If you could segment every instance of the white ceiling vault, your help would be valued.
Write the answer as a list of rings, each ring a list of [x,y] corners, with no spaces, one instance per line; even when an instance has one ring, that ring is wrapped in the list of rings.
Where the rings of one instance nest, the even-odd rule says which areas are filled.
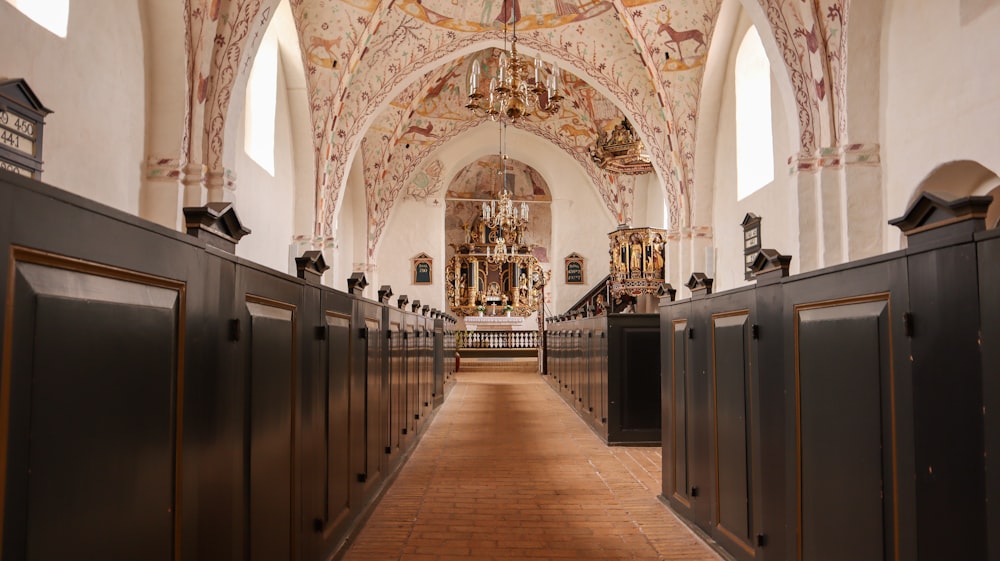
[[[611,214],[626,224],[631,217],[631,182],[618,176],[612,181],[591,162],[587,152],[600,129],[609,129],[626,116],[643,138],[665,191],[672,227],[691,227],[696,135],[704,70],[722,0],[483,0],[289,0],[304,61],[312,125],[316,168],[316,237],[330,237],[350,167],[361,150],[369,215],[369,252],[375,247],[395,202],[404,195],[420,198],[430,173],[441,171],[433,151],[484,121],[465,109],[468,70],[474,59],[489,64],[504,45],[504,21],[517,21],[518,45],[523,55],[541,54],[546,62],[556,61],[561,71],[562,110],[552,117],[523,119],[515,126],[546,139],[575,159],[590,177]],[[846,126],[846,118],[837,111],[844,93],[847,0],[744,0],[742,4],[759,28],[773,57],[783,61],[796,106],[800,150],[806,155],[833,144]],[[205,162],[211,172],[219,166],[230,92],[241,83],[278,0],[186,0],[189,97],[184,150],[189,162]]]

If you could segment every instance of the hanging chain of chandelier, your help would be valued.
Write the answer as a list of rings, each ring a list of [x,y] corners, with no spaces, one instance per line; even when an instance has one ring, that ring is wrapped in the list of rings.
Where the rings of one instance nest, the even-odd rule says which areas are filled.
[[[554,63],[546,65],[538,53],[532,63],[517,52],[516,18],[514,20],[510,51],[506,51],[507,39],[507,24],[504,22],[504,49],[498,57],[497,74],[490,78],[486,93],[479,92],[482,79],[479,61],[474,61],[469,76],[469,102],[465,107],[478,115],[486,114],[493,122],[502,119],[512,122],[533,115],[546,118],[559,112],[561,102],[564,98],[558,91],[558,66]],[[504,1],[504,13],[510,13],[507,9],[508,0]],[[529,67],[532,75],[529,79]]]
[[[495,199],[482,203],[482,223],[492,232],[493,248],[487,246],[486,260],[491,263],[500,264],[511,260],[518,252],[518,246],[524,242],[523,235],[528,223],[529,209],[525,201],[516,204],[507,185],[508,173],[508,160],[506,152],[506,121],[500,123],[500,135],[499,142],[501,166],[497,171],[501,184]]]

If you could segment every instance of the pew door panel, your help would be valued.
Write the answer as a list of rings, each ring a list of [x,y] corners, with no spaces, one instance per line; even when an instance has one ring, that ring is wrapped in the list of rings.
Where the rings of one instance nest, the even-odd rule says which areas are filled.
[[[10,314],[6,317],[2,399],[5,472],[0,480],[4,494],[2,554],[4,560],[91,559],[174,559],[179,537],[179,464],[182,437],[185,283],[21,248],[12,248],[11,257]]]

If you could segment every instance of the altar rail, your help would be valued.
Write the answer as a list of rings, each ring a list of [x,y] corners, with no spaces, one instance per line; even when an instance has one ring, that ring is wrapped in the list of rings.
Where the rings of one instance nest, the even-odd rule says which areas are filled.
[[[456,345],[458,350],[471,349],[491,349],[500,350],[505,349],[532,350],[537,348],[539,337],[537,330],[516,330],[512,331],[456,331]]]

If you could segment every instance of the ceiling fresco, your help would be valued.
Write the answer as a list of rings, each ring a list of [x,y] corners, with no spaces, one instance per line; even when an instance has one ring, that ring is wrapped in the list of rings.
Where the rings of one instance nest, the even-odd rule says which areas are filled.
[[[612,2],[602,1],[581,2],[556,0],[534,0],[527,2],[515,0],[505,6],[503,0],[457,2],[450,0],[402,0],[396,3],[399,8],[413,17],[442,28],[455,31],[476,33],[502,26],[504,21],[516,20],[521,30],[546,29],[583,21],[614,10]],[[522,8],[523,3],[528,11],[528,18]]]
[[[305,54],[318,162],[324,173],[319,180],[321,225],[331,228],[347,170],[356,150],[363,150],[372,246],[377,243],[393,205],[436,147],[477,124],[482,119],[465,110],[468,69],[473,62],[495,66],[496,51],[492,47],[455,58],[455,51],[468,51],[485,42],[503,42],[503,2],[346,2],[301,0],[293,5]],[[622,25],[614,2],[515,1],[509,10],[517,21],[522,52],[539,51],[546,60],[557,60],[563,69],[561,91],[567,96],[558,115],[519,126],[537,132],[580,161],[612,213],[625,221],[632,203],[585,156],[600,128],[609,129],[627,113],[645,140],[660,173],[669,187],[678,190],[683,171],[677,169],[681,158],[672,153],[671,126],[651,74],[637,54],[636,42]],[[630,2],[633,11],[656,3]],[[612,94],[611,100],[590,84]],[[578,69],[579,75],[566,70],[567,66]]]
[[[436,149],[484,121],[465,109],[468,70],[472,64],[495,65],[496,47],[505,43],[504,23],[516,23],[521,52],[559,63],[563,109],[548,119],[524,119],[515,126],[545,139],[577,161],[611,214],[624,224],[631,220],[633,181],[604,173],[591,163],[586,152],[599,132],[627,116],[643,140],[667,198],[671,224],[680,229],[693,227],[694,152],[702,78],[722,0],[485,0],[478,2],[447,0],[289,0],[305,66],[316,169],[316,239],[331,239],[351,164],[363,161],[370,234],[369,251],[374,252],[393,207],[402,196],[427,201],[440,196],[444,164],[433,157]],[[183,144],[178,166],[184,174],[204,167],[208,183],[226,180],[221,160],[230,92],[242,86],[256,47],[279,0],[185,0],[185,45],[188,55],[188,83]],[[844,51],[848,5],[845,0],[757,0],[790,81],[797,106],[801,153],[806,156],[835,142],[845,127],[844,107],[834,102],[843,96],[846,73]]]
[[[365,134],[362,149],[368,197],[370,242],[375,243],[380,237],[389,214],[402,189],[411,183],[414,177],[422,177],[425,164],[432,164],[429,155],[442,144],[464,131],[485,121],[483,117],[475,117],[464,106],[467,102],[466,77],[471,64],[485,65],[487,75],[494,73],[499,50],[487,49],[466,57],[461,57],[430,72],[404,90],[378,116]],[[513,125],[547,139],[574,158],[587,171],[612,214],[624,221],[631,216],[630,205],[622,206],[623,199],[613,192],[613,185],[589,159],[589,150],[599,130],[608,130],[623,119],[621,111],[586,82],[569,73],[562,73],[562,85],[566,95],[561,112],[543,119],[539,118]],[[426,198],[435,194],[424,189],[419,197]]]
[[[494,65],[495,47],[505,43],[504,24],[516,22],[521,53],[559,62],[562,94],[567,96],[560,113],[546,120],[524,119],[517,126],[548,141],[575,159],[612,215],[625,224],[631,220],[634,181],[601,172],[590,161],[585,151],[600,128],[608,128],[625,115],[644,141],[665,194],[672,227],[682,231],[699,228],[694,211],[694,157],[703,76],[722,0],[489,0],[289,0],[305,67],[317,173],[314,238],[323,244],[332,241],[338,209],[351,165],[363,161],[370,230],[369,251],[374,251],[394,205],[402,197],[433,201],[442,188],[444,164],[433,156],[438,147],[479,125],[483,120],[464,109],[467,73],[471,64]],[[184,0],[185,46],[187,58],[184,130],[176,173],[197,178],[209,188],[230,181],[221,162],[231,93],[243,87],[258,44],[280,0]],[[846,137],[846,49],[850,4],[845,0],[741,0],[774,50],[791,91],[797,120],[799,150],[788,162],[801,170],[814,166],[823,147],[835,146]]]

